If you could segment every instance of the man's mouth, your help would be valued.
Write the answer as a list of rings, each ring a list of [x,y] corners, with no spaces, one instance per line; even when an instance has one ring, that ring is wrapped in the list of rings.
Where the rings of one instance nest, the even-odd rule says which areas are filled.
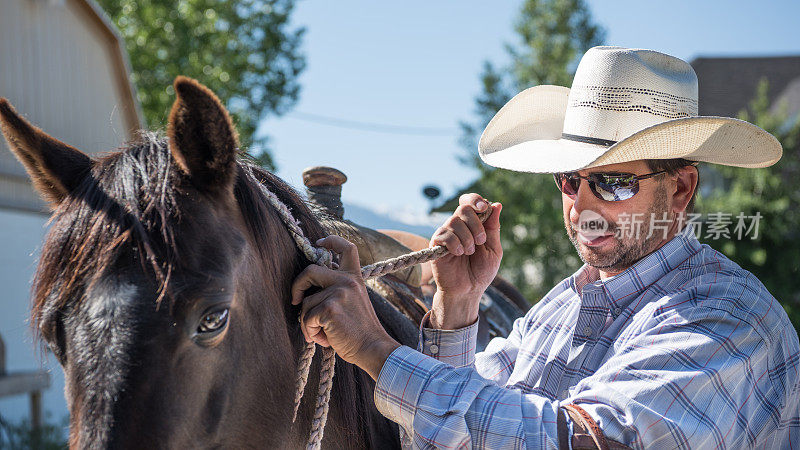
[[[592,247],[599,247],[608,243],[610,243],[613,238],[613,234],[601,234],[603,235],[591,234],[587,235],[580,232],[577,232],[578,241],[587,246]]]

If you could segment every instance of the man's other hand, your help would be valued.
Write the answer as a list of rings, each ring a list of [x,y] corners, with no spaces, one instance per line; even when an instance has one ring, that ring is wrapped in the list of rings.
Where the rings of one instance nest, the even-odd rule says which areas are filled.
[[[296,305],[302,303],[301,328],[307,342],[313,342],[326,347],[331,346],[343,360],[359,366],[376,380],[386,359],[400,344],[390,337],[378,320],[368,296],[361,274],[357,249],[355,245],[338,236],[329,236],[318,241],[316,244],[342,255],[339,270],[333,270],[317,265],[309,265],[295,280],[292,287],[292,303]],[[313,287],[321,289],[313,294],[305,296],[305,292]]]
[[[437,287],[430,318],[430,326],[443,329],[453,329],[462,328],[476,322],[478,315],[479,301],[482,294],[496,276],[502,256],[502,250],[499,233],[500,227],[499,215],[503,206],[499,203],[490,204],[478,194],[473,193],[462,195],[459,200],[459,206],[454,213],[433,235],[430,245],[445,245],[450,253],[432,263],[432,271]],[[491,214],[483,224],[476,213],[486,211],[491,208]]]

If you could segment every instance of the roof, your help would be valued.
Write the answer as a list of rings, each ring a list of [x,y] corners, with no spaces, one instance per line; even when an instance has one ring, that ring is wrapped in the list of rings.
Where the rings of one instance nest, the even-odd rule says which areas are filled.
[[[789,102],[789,113],[796,113],[800,108],[800,56],[783,56],[779,57],[699,57],[691,62],[699,81],[699,115],[736,117],[744,109],[754,97],[760,80],[766,78],[769,84],[768,96],[771,104],[776,106],[783,100]]]

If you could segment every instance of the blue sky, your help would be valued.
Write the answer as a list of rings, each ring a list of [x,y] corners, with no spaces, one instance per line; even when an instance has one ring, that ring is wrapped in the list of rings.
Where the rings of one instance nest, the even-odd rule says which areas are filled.
[[[464,151],[458,144],[458,121],[472,118],[473,100],[480,89],[478,77],[485,59],[501,65],[508,61],[502,45],[515,39],[512,27],[522,1],[341,1],[301,0],[297,5],[293,22],[308,27],[304,45],[308,66],[301,78],[302,94],[292,114],[263,121],[260,131],[270,134],[279,176],[301,188],[301,170],[311,165],[331,165],[345,172],[349,178],[343,193],[343,201],[410,220],[418,219],[430,204],[420,193],[424,184],[436,183],[447,197],[472,180],[476,173],[455,160]],[[800,55],[800,1],[701,1],[589,0],[594,20],[607,29],[606,44],[655,49],[689,60],[699,56]],[[434,129],[437,135],[423,136],[343,128],[307,121],[311,114],[348,121]]]

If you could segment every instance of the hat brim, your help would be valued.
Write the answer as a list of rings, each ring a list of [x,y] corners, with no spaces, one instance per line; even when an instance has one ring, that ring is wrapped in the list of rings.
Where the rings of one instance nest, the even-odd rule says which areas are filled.
[[[718,164],[750,168],[767,167],[778,161],[782,155],[782,147],[776,138],[759,127],[742,120],[724,117],[701,116],[669,120],[639,131],[609,147],[563,139],[561,138],[569,88],[555,86],[537,86],[522,92],[510,100],[488,124],[479,142],[479,155],[484,162],[492,166],[521,172],[544,173],[565,172],[611,164],[647,159],[666,159],[681,158]]]
[[[612,146],[586,168],[643,159],[667,159],[680,158],[717,164],[749,168],[763,168],[774,164],[782,157],[782,146],[775,137],[758,126],[742,120],[724,117],[698,116],[671,120],[642,130]]]
[[[543,173],[569,172],[588,167],[596,160],[604,155],[609,149],[608,147],[560,139],[554,140],[539,140],[523,142],[499,151],[481,155],[482,161],[494,167],[523,172]]]

